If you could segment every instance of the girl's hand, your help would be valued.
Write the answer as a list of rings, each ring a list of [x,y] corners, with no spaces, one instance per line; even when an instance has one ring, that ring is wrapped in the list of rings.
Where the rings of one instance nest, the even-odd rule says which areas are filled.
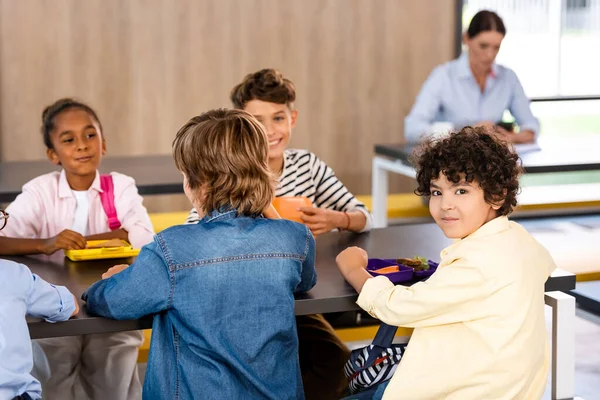
[[[59,250],[77,250],[86,248],[87,243],[85,238],[80,234],[74,231],[66,229],[61,232],[57,235],[44,241],[42,252],[47,255],[53,254]]]
[[[127,264],[120,264],[114,266],[110,268],[103,274],[102,275],[102,279],[107,279],[121,272],[130,266]]]
[[[347,225],[345,213],[323,208],[309,207],[300,207],[298,210],[300,211],[302,220],[309,228],[315,236],[329,232],[334,229],[341,227],[345,227]]]

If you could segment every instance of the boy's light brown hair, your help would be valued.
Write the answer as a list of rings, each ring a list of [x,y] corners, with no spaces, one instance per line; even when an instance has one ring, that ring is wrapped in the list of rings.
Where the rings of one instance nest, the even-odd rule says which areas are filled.
[[[246,104],[252,100],[259,100],[279,104],[286,104],[290,110],[293,110],[296,97],[295,86],[292,81],[284,77],[280,71],[273,69],[262,69],[262,70],[246,75],[242,82],[235,86],[232,90],[230,96],[232,102],[235,108],[240,109],[244,109]]]
[[[191,119],[179,130],[173,142],[173,155],[176,166],[186,176],[189,188],[198,198],[201,203],[202,211],[206,214],[226,206],[230,206],[236,209],[240,215],[253,216],[261,214],[274,198],[274,181],[268,167],[268,139],[262,125],[250,114],[242,110],[217,109],[206,112]]]

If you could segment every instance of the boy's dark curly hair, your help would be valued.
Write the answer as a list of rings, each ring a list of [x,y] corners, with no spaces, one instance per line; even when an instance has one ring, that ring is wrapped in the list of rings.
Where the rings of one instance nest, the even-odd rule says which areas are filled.
[[[248,102],[252,100],[259,100],[279,104],[286,104],[291,110],[296,97],[294,82],[284,77],[282,73],[275,69],[262,69],[262,70],[246,75],[243,81],[234,87],[231,92],[230,98],[235,108],[239,109],[243,109]]]
[[[497,212],[498,216],[510,214],[517,203],[516,197],[519,191],[519,177],[522,172],[521,162],[517,154],[507,146],[507,144],[494,136],[487,133],[485,128],[467,126],[459,131],[441,139],[428,140],[417,148],[411,157],[411,162],[416,167],[418,188],[414,192],[420,196],[431,196],[430,183],[443,173],[450,182],[457,183],[463,178],[469,183],[475,181],[483,189],[485,201],[490,204],[503,204]]]

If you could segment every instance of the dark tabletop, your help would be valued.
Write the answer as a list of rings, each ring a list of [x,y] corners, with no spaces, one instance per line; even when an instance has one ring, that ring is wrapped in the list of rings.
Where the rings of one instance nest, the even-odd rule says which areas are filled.
[[[118,172],[135,178],[140,195],[183,193],[182,185],[183,181],[182,176],[175,167],[172,155],[151,155],[147,156],[109,157],[103,159],[100,168],[100,173]],[[36,177],[60,169],[46,160],[38,161],[0,162],[0,202],[11,202],[21,191],[23,184]]]
[[[518,152],[522,160],[524,169],[528,173],[540,173],[600,170],[600,153],[598,149],[600,145],[600,134],[570,139],[566,138],[547,138],[541,137],[539,141],[539,150],[531,150],[529,146]],[[398,159],[405,163],[409,164],[409,158],[415,147],[414,145],[386,144],[377,144],[375,148],[375,154]]]
[[[382,229],[376,229],[369,233],[361,234],[331,232],[317,238],[317,248],[316,267],[318,275],[318,284],[309,292],[297,296],[295,311],[296,315],[349,311],[359,309],[356,304],[357,294],[351,286],[347,284],[338,271],[334,260],[339,252],[349,246],[360,246],[369,252],[370,257],[384,258],[410,257],[418,255],[439,261],[439,252],[451,243],[441,232],[435,224],[394,226]],[[67,286],[79,299],[86,288],[98,279],[110,266],[133,260],[103,260],[83,262],[72,262],[57,253],[53,256],[6,257],[25,264],[35,273],[51,283]],[[51,324],[38,320],[29,320],[29,327],[32,338],[63,336],[82,334],[101,333],[150,328],[152,323],[151,317],[135,321],[115,321],[98,317],[89,316],[82,302],[80,314],[68,321]],[[567,291],[575,288],[575,276],[563,271],[557,271],[546,283],[546,291]]]

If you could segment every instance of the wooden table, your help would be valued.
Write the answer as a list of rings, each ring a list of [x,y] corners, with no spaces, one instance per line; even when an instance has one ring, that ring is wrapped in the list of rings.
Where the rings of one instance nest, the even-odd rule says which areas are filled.
[[[357,294],[351,286],[346,283],[336,268],[335,257],[342,250],[349,246],[360,246],[366,249],[371,257],[384,258],[392,258],[417,254],[435,260],[439,260],[439,252],[450,243],[435,224],[421,224],[396,226],[383,229],[377,229],[365,234],[342,233],[332,232],[317,238],[317,248],[316,267],[318,275],[317,285],[309,292],[297,296],[295,310],[296,315],[350,311],[359,309],[356,304]],[[546,303],[553,308],[553,363],[553,393],[569,393],[573,391],[574,360],[574,333],[573,328],[575,315],[574,298],[561,292],[575,289],[575,275],[559,270],[546,283]],[[110,260],[74,263],[57,255],[50,258],[45,256],[31,257],[8,257],[14,260],[28,265],[34,273],[53,283],[66,286],[79,298],[89,285],[100,278],[101,274],[110,266],[124,260]],[[88,315],[84,305],[79,315],[68,321],[51,324],[38,320],[29,320],[29,327],[32,338],[37,338],[123,331],[127,330],[151,328],[152,319],[148,317],[135,321],[116,321]]]
[[[533,144],[518,145],[514,146],[521,158],[526,173],[540,173],[577,171],[600,170],[600,157],[596,146],[600,145],[600,138],[592,136],[584,140],[580,138],[575,139],[553,138],[540,138],[537,146]],[[375,145],[375,154],[397,159],[410,166],[409,158],[416,146],[410,145],[389,144],[385,145]]]
[[[524,171],[529,174],[536,173],[567,172],[600,170],[600,135],[574,139],[566,138],[546,138],[542,136],[539,140],[539,146],[537,150],[532,150],[532,145],[518,146],[515,147],[521,158]],[[409,161],[415,147],[414,145],[387,144],[379,144],[374,147],[375,155],[372,162],[372,195],[373,199],[372,208],[375,227],[387,227],[388,172],[392,172],[413,178],[417,177],[416,173]]]
[[[439,260],[439,252],[451,243],[435,224],[419,224],[398,226],[375,230],[365,234],[342,233],[334,232],[318,237],[316,265],[318,276],[317,285],[309,292],[296,296],[295,314],[300,315],[358,310],[356,303],[357,293],[343,278],[336,267],[335,258],[339,252],[349,246],[359,246],[366,249],[371,257],[388,258],[418,254],[431,259]],[[53,256],[6,257],[25,264],[34,272],[49,282],[67,287],[78,297],[112,265],[133,260],[102,260],[82,262],[72,262],[58,253]],[[135,329],[151,328],[151,319],[143,319],[139,321],[115,321],[89,315],[83,306],[80,314],[69,321],[51,324],[40,320],[31,320],[29,324],[30,332],[33,338],[74,335],[90,333],[103,333]],[[564,271],[558,271],[546,282],[546,291],[567,291],[575,288],[575,276]]]
[[[583,139],[555,138],[548,138],[540,137],[536,151],[532,145],[517,145],[516,149],[520,156],[526,173],[533,174],[556,172],[594,171],[600,170],[600,134]],[[371,193],[373,197],[373,223],[375,227],[384,228],[387,224],[388,171],[412,178],[416,178],[416,173],[410,162],[410,158],[415,148],[415,145],[383,144],[376,144],[375,149],[375,154],[373,158],[372,183]],[[595,194],[600,197],[600,192]]]
[[[183,193],[183,177],[175,167],[172,155],[150,155],[148,156],[112,157],[103,158],[100,168],[100,173],[108,173],[113,171],[128,175],[135,179],[140,195],[173,194]],[[11,202],[21,191],[22,185],[34,178],[60,168],[52,165],[49,161],[41,161],[0,162],[0,202]]]

